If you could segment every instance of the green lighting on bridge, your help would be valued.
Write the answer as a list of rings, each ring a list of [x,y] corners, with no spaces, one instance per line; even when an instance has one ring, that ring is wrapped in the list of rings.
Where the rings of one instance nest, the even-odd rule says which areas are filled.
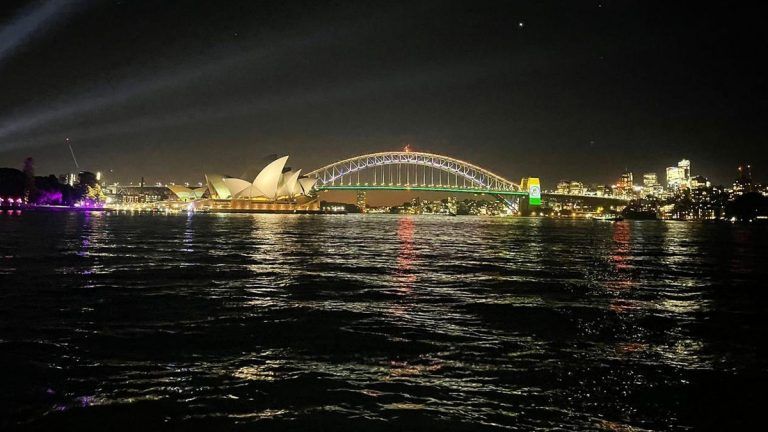
[[[341,186],[318,186],[318,190],[324,190],[328,191],[337,190],[379,190],[383,191],[387,190],[408,191],[443,192],[480,194],[503,195],[528,196],[527,192],[503,190],[483,189],[479,188],[435,187],[421,186],[377,185],[373,186],[369,185],[343,185]]]
[[[344,191],[364,190],[377,191],[416,191],[437,192],[460,193],[483,194],[496,195],[517,196],[526,197],[530,194],[526,191],[516,191],[475,188],[450,187],[430,186],[378,185],[377,185],[351,184],[349,185],[317,186],[317,191],[331,191],[335,190]],[[619,204],[624,204],[631,199],[622,197],[580,195],[573,195],[550,193],[541,193],[539,198],[535,199],[541,202],[543,198],[576,199],[574,200],[609,202]]]

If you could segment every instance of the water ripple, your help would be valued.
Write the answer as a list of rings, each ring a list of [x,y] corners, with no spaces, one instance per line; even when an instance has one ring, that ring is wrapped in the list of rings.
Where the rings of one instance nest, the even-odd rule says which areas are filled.
[[[100,213],[27,214],[0,217],[0,383],[0,429],[63,429],[110,423],[117,429],[249,429],[257,424],[268,429],[389,430],[681,430],[750,424],[759,410],[758,385],[768,379],[766,296],[760,288],[768,268],[766,227],[646,221],[613,223],[567,220],[369,215],[323,216],[291,215],[124,215]]]

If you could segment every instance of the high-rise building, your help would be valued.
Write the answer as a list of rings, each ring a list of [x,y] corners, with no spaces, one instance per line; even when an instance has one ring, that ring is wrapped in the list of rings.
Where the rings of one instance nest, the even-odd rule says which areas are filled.
[[[753,191],[754,187],[753,188],[751,169],[751,165],[747,164],[738,167],[738,176],[734,183],[733,189],[735,194],[741,195],[741,194]]]
[[[618,187],[624,189],[632,189],[634,183],[633,178],[633,173],[631,172],[626,172],[621,175],[621,176],[618,183]]]
[[[693,189],[698,189],[707,188],[711,186],[711,184],[708,179],[703,176],[696,176],[691,178],[690,183],[690,188]]]
[[[634,183],[633,173],[628,171],[621,175],[617,183],[616,188],[618,195],[630,195],[633,193]]]
[[[682,159],[675,167],[670,167],[666,168],[666,172],[667,186],[672,189],[678,189],[690,186],[690,161],[686,159]]]
[[[657,175],[654,171],[649,173],[644,173],[643,178],[643,182],[642,193],[644,197],[653,196],[659,196],[663,194],[663,187],[659,184]]]
[[[666,167],[666,180],[667,186],[671,189],[678,189],[682,183],[683,176],[678,167],[674,166],[675,167]]]
[[[643,186],[646,188],[652,188],[658,185],[657,173],[653,172],[648,172],[650,173],[644,173],[643,176]]]

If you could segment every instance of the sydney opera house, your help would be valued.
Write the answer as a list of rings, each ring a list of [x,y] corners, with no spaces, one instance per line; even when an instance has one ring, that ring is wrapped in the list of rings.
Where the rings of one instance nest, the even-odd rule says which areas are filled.
[[[320,211],[319,201],[312,191],[317,179],[302,177],[300,169],[295,171],[285,167],[289,156],[284,156],[268,164],[252,181],[216,174],[205,174],[206,186],[194,189],[178,186],[168,186],[181,201],[189,202],[196,210],[218,212],[308,213]]]

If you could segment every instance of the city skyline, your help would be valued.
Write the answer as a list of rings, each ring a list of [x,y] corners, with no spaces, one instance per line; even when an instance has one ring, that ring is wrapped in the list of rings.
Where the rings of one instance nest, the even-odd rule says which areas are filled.
[[[660,168],[641,171],[630,168],[618,169],[613,170],[613,179],[608,175],[604,174],[588,176],[587,178],[575,178],[561,177],[544,185],[545,189],[554,190],[558,184],[564,181],[576,181],[588,185],[597,185],[615,186],[622,181],[624,174],[633,174],[635,178],[632,184],[640,186],[644,184],[643,176],[654,174],[660,185],[667,185],[669,181],[670,169],[677,168],[676,164],[683,162],[688,163],[687,172],[687,178],[702,176],[713,184],[724,185],[732,183],[734,179],[738,178],[741,168],[748,166],[752,172],[752,176],[756,182],[760,183],[763,176],[761,170],[754,171],[751,163],[746,162],[732,168],[732,176],[721,182],[714,181],[707,173],[696,171],[695,167],[691,168],[691,160],[684,158],[679,161]],[[43,166],[37,175],[50,175],[74,178],[78,172],[86,171],[110,176],[107,182],[126,184],[137,184],[143,181],[147,184],[168,185],[201,185],[205,183],[205,173],[200,174],[198,178],[173,178],[168,175],[164,175],[157,178],[152,178],[139,174],[125,178],[121,177],[113,171],[95,168],[76,166],[72,163],[74,169],[62,172],[47,172]],[[242,170],[241,177],[247,177],[250,172],[257,173],[263,166],[258,163],[248,164],[248,168]],[[24,162],[23,160],[13,166],[7,168],[21,168]],[[607,178],[607,181],[592,180],[595,178]],[[261,158],[261,161],[268,160],[268,158]],[[32,155],[27,157],[36,160]],[[235,177],[234,175],[226,174],[228,176]]]
[[[0,166],[18,167],[25,156],[35,157],[40,172],[61,173],[73,171],[67,138],[85,169],[112,171],[117,177],[188,181],[208,172],[227,172],[236,176],[254,167],[242,154],[261,159],[288,149],[299,166],[318,166],[346,156],[405,146],[471,160],[511,179],[536,174],[548,185],[568,177],[596,183],[611,183],[626,167],[636,173],[658,172],[683,157],[694,161],[694,170],[724,185],[732,180],[734,167],[746,161],[757,167],[767,166],[760,119],[765,115],[763,70],[743,55],[758,48],[764,31],[747,10],[605,2],[569,2],[561,4],[442,3],[394,4],[265,3],[218,7],[192,1],[183,8],[146,2],[73,2],[54,10],[33,2],[13,2],[2,5],[0,30],[15,33],[1,45]],[[151,13],[153,20],[137,19]]]
[[[556,186],[542,189],[539,177],[523,177],[519,184],[471,163],[442,155],[418,152],[407,146],[400,151],[369,154],[341,160],[314,170],[303,171],[287,164],[289,156],[273,157],[259,172],[254,181],[218,173],[205,173],[203,182],[151,182],[142,177],[138,183],[109,180],[100,172],[83,171],[55,176],[36,176],[34,159],[26,158],[23,170],[0,168],[5,196],[0,196],[0,203],[12,206],[23,204],[69,204],[118,210],[157,209],[164,208],[170,211],[224,211],[283,211],[285,206],[300,206],[302,211],[324,211],[322,202],[356,204],[357,212],[378,207],[396,208],[404,202],[456,199],[456,194],[474,195],[500,204],[504,214],[562,216],[561,210],[590,217],[607,209],[674,219],[719,219],[736,207],[730,204],[746,193],[768,196],[765,185],[754,181],[751,165],[738,166],[738,177],[729,185],[713,184],[705,175],[694,173],[690,159],[683,159],[667,169],[661,180],[656,172],[646,172],[641,175],[626,171],[612,184],[589,183],[573,179],[561,179]],[[77,189],[80,201],[71,200]],[[539,212],[527,206],[540,207]],[[427,208],[426,212],[433,213],[435,209]],[[419,213],[421,209],[409,209]]]

